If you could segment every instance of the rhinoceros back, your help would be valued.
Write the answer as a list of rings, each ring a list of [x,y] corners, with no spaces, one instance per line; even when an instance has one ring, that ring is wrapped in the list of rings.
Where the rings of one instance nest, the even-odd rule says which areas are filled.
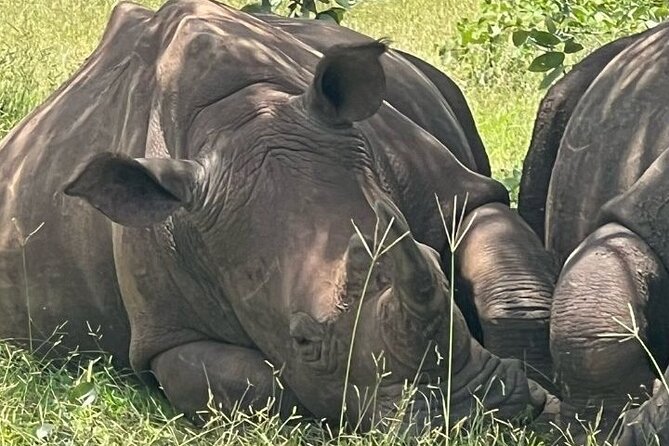
[[[141,83],[147,80],[145,70],[137,68],[143,63],[136,55],[127,52],[148,16],[148,10],[123,4],[115,9],[101,44],[80,70],[41,106],[23,120],[0,144],[0,289],[0,338],[24,339],[33,338],[33,347],[38,347],[46,338],[55,341],[64,333],[64,347],[111,352],[120,363],[127,363],[129,328],[118,290],[111,244],[111,223],[100,214],[80,201],[65,198],[61,190],[78,163],[99,152],[143,147],[146,139],[146,125],[134,125],[146,119],[148,111]],[[41,225],[22,249],[22,238]],[[33,322],[28,329],[28,312]],[[22,264],[25,252],[25,272]]]
[[[614,58],[594,81],[575,110],[566,128],[553,170],[547,200],[546,245],[563,260],[596,226],[601,208],[607,201],[628,190],[669,145],[669,128],[665,125],[669,118],[669,91],[666,87],[666,74],[669,69],[668,46],[669,28],[663,26],[643,39],[634,43]]]

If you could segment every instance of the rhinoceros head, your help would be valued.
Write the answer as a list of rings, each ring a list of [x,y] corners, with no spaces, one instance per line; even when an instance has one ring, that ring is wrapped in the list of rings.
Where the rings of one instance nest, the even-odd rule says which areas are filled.
[[[232,80],[214,76],[207,60],[211,35],[205,33],[207,46],[200,42],[192,67],[207,66],[196,83],[180,86],[177,93],[162,85],[171,95],[156,116],[145,116],[148,123],[163,122],[159,134],[167,135],[167,151],[146,151],[143,158],[133,151],[99,154],[82,164],[64,190],[68,195],[81,197],[117,224],[113,230],[126,236],[114,238],[116,265],[132,261],[142,273],[119,267],[120,281],[133,284],[131,296],[123,295],[133,329],[133,342],[155,343],[134,348],[133,364],[147,364],[163,345],[180,338],[145,334],[141,314],[158,311],[170,321],[180,321],[200,336],[234,344],[236,338],[225,327],[233,318],[247,340],[277,366],[285,365],[283,377],[304,405],[316,416],[338,418],[345,388],[349,416],[368,425],[380,415],[397,411],[405,383],[416,383],[423,393],[415,399],[422,419],[442,412],[441,391],[447,381],[445,356],[449,346],[449,316],[454,317],[453,370],[469,370],[453,378],[453,418],[470,412],[469,385],[486,382],[503,365],[472,341],[459,310],[448,311],[448,283],[441,268],[438,253],[413,239],[407,222],[397,206],[397,161],[384,147],[383,134],[398,135],[393,125],[406,126],[407,133],[423,131],[384,103],[385,75],[379,59],[387,47],[378,42],[333,47],[319,60],[313,53],[303,59],[313,77],[280,76],[270,69],[275,60],[245,73],[257,79],[222,95],[220,84]],[[145,278],[157,270],[164,271],[170,292],[151,296],[152,284]],[[194,314],[171,314],[175,302],[187,302]],[[149,243],[150,250],[126,249],[115,244]],[[149,256],[156,252],[167,252],[161,259],[178,259],[166,265]],[[162,63],[160,73],[166,80],[174,64]],[[381,257],[373,255],[382,238],[386,243],[377,253],[392,245]],[[496,393],[500,404],[515,391]],[[187,104],[191,112],[175,111],[175,104]],[[169,149],[170,142],[179,141],[179,149]],[[187,116],[174,122],[164,116]],[[159,231],[170,236],[151,236]],[[387,117],[377,117],[381,108]]]

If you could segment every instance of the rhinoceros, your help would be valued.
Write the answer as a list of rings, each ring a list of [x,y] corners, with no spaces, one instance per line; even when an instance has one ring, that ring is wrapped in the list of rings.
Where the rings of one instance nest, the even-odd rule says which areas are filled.
[[[662,444],[669,444],[669,396],[665,387],[669,372],[664,373],[664,385],[652,385],[669,366],[669,214],[665,214],[669,191],[669,89],[669,24],[665,23],[639,34],[614,41],[589,55],[547,93],[536,122],[532,145],[525,161],[519,207],[521,213],[539,234],[545,233],[546,249],[563,265],[555,290],[551,315],[550,346],[562,401],[561,412],[566,420],[573,419],[574,413],[593,420],[603,406],[603,427],[605,431],[612,426],[631,398],[647,402],[627,413],[618,445],[644,445],[648,437],[657,436]],[[635,329],[648,350],[633,336]]]
[[[37,351],[53,332],[61,333],[63,347],[106,351],[139,373],[151,372],[175,407],[190,414],[207,406],[209,390],[220,407],[264,407],[274,392],[277,373],[285,388],[278,409],[283,415],[294,405],[307,414],[336,421],[345,406],[350,425],[371,426],[378,418],[396,412],[406,382],[417,385],[414,419],[438,422],[444,389],[452,389],[450,418],[469,415],[478,394],[485,407],[498,409],[501,417],[542,412],[547,393],[526,375],[522,359],[542,371],[549,370],[547,319],[556,272],[538,237],[510,208],[506,189],[489,177],[489,163],[463,96],[450,79],[420,59],[387,49],[387,45],[336,25],[249,15],[207,0],[169,1],[156,12],[123,2],[115,8],[100,45],[75,74],[3,140],[0,151],[0,337],[28,340]],[[450,253],[440,211],[447,222],[462,212],[467,231],[456,252],[457,283],[449,284]],[[458,307],[450,313],[449,288],[457,285],[457,298],[468,315],[469,327]],[[385,255],[372,254],[386,234]],[[452,340],[451,375],[445,358]],[[374,394],[373,404],[363,405],[360,398]]]

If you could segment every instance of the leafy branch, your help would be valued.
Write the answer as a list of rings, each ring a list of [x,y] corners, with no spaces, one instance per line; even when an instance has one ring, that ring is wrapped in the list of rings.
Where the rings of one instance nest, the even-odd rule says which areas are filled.
[[[284,4],[284,0],[261,0],[260,3],[256,2],[247,5],[242,8],[243,11],[251,13],[274,13],[284,15],[293,18],[310,18],[334,22],[340,24],[343,19],[345,12],[356,3],[356,0],[289,0]]]
[[[524,65],[529,72],[544,73],[540,88],[547,88],[578,61],[586,48],[592,48],[619,37],[636,33],[655,26],[669,17],[669,5],[667,0],[650,0],[646,1],[632,0],[484,0],[476,20],[464,19],[457,24],[459,42],[449,50],[461,59],[477,52],[486,52],[491,66],[502,58],[502,53],[513,45],[517,50],[513,61]]]

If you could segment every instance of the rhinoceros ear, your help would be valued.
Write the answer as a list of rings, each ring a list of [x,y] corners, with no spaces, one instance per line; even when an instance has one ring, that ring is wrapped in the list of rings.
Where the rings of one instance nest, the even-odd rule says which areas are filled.
[[[113,221],[126,226],[143,227],[162,221],[179,208],[190,204],[202,173],[202,166],[192,161],[166,158],[136,159],[119,154],[104,153],[95,156],[80,166],[65,187],[63,192],[67,195],[81,197]]]
[[[382,54],[388,49],[384,42],[377,42],[353,45],[336,45],[327,50],[317,66],[312,85],[307,93],[307,99],[310,109],[326,121],[335,125],[349,124],[353,122],[364,120],[374,114],[382,104],[386,91],[386,81],[384,71],[379,59]]]

